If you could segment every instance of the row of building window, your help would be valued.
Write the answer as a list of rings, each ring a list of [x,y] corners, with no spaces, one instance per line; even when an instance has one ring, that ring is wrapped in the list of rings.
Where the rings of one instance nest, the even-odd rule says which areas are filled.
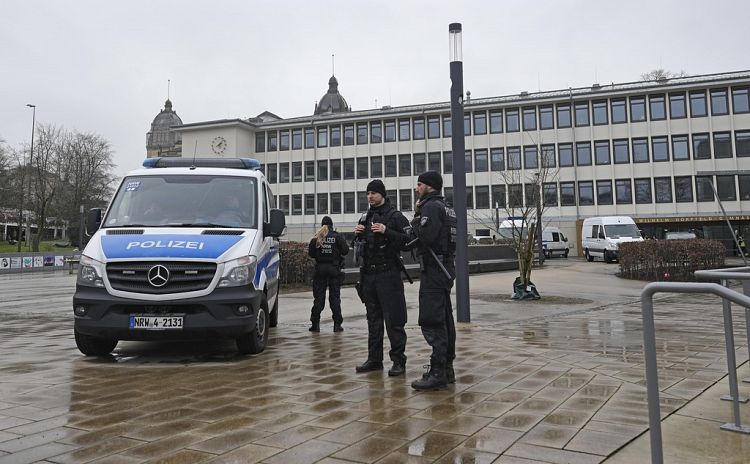
[[[731,132],[698,133],[691,136],[680,135],[593,141],[573,143],[548,144],[499,148],[467,150],[465,154],[465,172],[480,172],[545,168],[636,163],[660,162],[708,159],[714,158],[719,159],[736,157],[750,157],[750,131],[734,131],[734,145]],[[453,159],[452,152],[438,152],[323,160],[274,163],[265,164],[263,168],[270,183],[306,182],[408,176],[418,175],[428,169],[447,174],[452,173]]]
[[[676,119],[705,117],[709,115],[709,106],[712,117],[730,114],[730,88],[716,89],[675,92],[595,100],[585,100],[537,106],[467,112],[464,116],[464,133],[477,135],[576,127]],[[450,114],[433,116],[353,123],[341,125],[298,128],[256,133],[256,152],[260,152],[346,145],[364,145],[377,143],[441,138],[441,128],[443,137],[452,137],[452,124]],[[750,87],[731,87],[731,108],[734,114],[750,113]]]
[[[467,209],[513,208],[536,204],[540,195],[545,207],[572,206],[649,204],[707,202],[715,202],[714,189],[721,201],[750,200],[750,175],[718,175],[714,176],[683,176],[568,182],[557,182],[543,183],[542,192],[536,192],[534,184],[487,185],[467,187]],[[327,193],[282,195],[277,196],[277,204],[287,214],[298,215],[364,213],[368,208],[366,192]],[[388,190],[387,195],[396,207],[403,211],[412,211],[414,202],[414,191],[410,189]],[[444,194],[448,203],[453,202],[453,188],[444,188]]]

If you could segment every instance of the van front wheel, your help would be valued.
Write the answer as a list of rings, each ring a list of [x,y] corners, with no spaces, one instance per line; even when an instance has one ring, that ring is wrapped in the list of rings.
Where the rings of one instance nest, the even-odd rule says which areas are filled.
[[[564,257],[567,258],[569,254],[569,249],[566,248],[564,252]]]
[[[594,258],[595,257],[591,256],[587,248],[584,253],[585,255],[586,260],[589,262],[593,262]]]
[[[604,250],[603,255],[604,260],[606,263],[610,263],[614,261],[613,260],[611,254],[609,250]]]
[[[87,356],[103,356],[108,355],[116,346],[119,340],[100,338],[91,336],[80,333],[76,330],[74,330],[74,336],[76,344],[80,352]]]
[[[256,321],[254,329],[250,332],[236,339],[236,343],[240,354],[257,354],[263,352],[267,343],[269,324],[268,304],[264,297],[261,303],[256,316]]]

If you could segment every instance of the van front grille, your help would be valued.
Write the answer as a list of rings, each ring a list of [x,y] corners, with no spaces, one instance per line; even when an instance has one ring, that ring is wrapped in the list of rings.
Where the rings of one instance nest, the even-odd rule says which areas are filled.
[[[189,292],[203,290],[207,288],[214,277],[217,267],[215,263],[197,262],[113,262],[106,265],[107,276],[110,283],[115,290],[138,293],[153,294],[165,294]],[[165,281],[161,279],[167,279],[165,284],[158,286]],[[152,278],[149,282],[150,271]]]

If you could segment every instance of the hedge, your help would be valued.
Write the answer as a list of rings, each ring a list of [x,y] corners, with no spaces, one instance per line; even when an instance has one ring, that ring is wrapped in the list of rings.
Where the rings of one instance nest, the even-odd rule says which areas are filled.
[[[704,239],[688,239],[686,240],[649,240],[638,242],[629,242],[621,244],[619,248],[619,254],[620,276],[624,278],[653,281],[695,281],[694,272],[698,270],[722,268],[725,263],[725,247],[720,241]]]
[[[315,261],[308,256],[308,243],[285,241],[280,242],[280,259],[281,261],[279,278],[282,285],[289,284],[310,284],[312,280]]]

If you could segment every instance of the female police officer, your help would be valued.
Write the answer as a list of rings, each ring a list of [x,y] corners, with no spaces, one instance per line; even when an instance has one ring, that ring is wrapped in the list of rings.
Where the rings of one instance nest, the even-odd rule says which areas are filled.
[[[333,229],[333,223],[331,217],[325,216],[322,220],[320,228],[310,241],[308,251],[309,255],[316,260],[313,284],[314,303],[311,312],[311,326],[309,330],[313,332],[320,332],[320,316],[325,304],[326,287],[329,292],[329,302],[334,323],[334,333],[343,331],[342,325],[343,320],[340,301],[340,290],[343,275],[341,268],[344,256],[349,252],[349,248],[344,238]]]

